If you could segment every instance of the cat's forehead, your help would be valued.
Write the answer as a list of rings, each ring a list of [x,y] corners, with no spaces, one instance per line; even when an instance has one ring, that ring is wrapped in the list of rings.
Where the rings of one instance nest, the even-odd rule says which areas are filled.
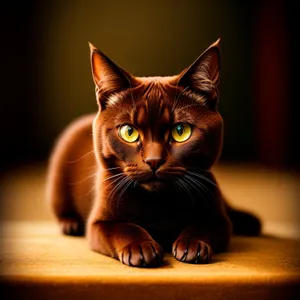
[[[171,123],[173,118],[170,107],[162,98],[159,100],[155,98],[155,102],[147,101],[139,105],[134,109],[132,113],[132,117],[133,123],[141,128],[150,126],[151,127],[167,125]]]
[[[116,116],[116,120],[118,123],[129,122],[133,123],[142,128],[155,123],[171,123],[171,114],[172,106],[174,102],[173,99],[175,96],[175,89],[166,84],[167,80],[159,77],[146,78],[143,84],[136,88],[121,92],[110,97],[108,101],[108,108],[111,108],[113,112]]]
[[[129,122],[136,125],[141,128],[158,127],[172,125],[175,121],[179,121],[183,119],[187,121],[194,121],[193,113],[189,110],[195,110],[195,100],[188,97],[182,97],[182,89],[168,83],[172,77],[150,77],[143,79],[143,84],[135,88],[121,92],[110,97],[108,107],[111,107],[115,116],[115,122],[118,124]]]
[[[158,123],[163,124],[167,124],[171,122],[171,111],[173,100],[173,96],[170,88],[163,83],[168,82],[164,79],[155,77],[150,80],[144,85],[144,89],[137,93],[137,101],[136,105],[133,110],[133,120],[137,125],[141,127],[145,127],[148,125]]]
[[[159,102],[165,102],[166,105],[171,102],[175,95],[178,88],[170,84],[170,83],[174,77],[169,77],[139,77],[140,84],[138,86],[116,93],[109,96],[106,106],[109,108],[122,103],[123,104],[128,106],[133,109],[139,106],[144,106],[142,105],[151,106],[155,106]]]

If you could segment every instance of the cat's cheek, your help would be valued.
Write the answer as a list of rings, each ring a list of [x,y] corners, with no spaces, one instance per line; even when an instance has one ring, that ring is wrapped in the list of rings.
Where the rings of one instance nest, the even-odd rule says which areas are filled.
[[[190,140],[184,143],[178,144],[173,145],[172,150],[172,154],[175,159],[180,163],[185,166],[189,166],[191,165],[195,167],[196,165],[202,168],[210,168],[215,161],[218,154],[213,152],[208,142],[202,136],[198,137],[194,137]]]
[[[182,161],[180,162],[184,163],[184,161],[189,159],[191,155],[194,156],[200,155],[203,151],[204,147],[203,142],[201,142],[197,140],[192,140],[182,143],[172,143],[172,150],[171,152],[173,156],[178,161]]]
[[[125,163],[126,164],[130,164],[135,163],[136,158],[137,154],[137,148],[135,144],[129,145],[127,143],[120,141],[119,137],[118,137],[114,135],[109,135],[106,139],[103,144],[103,153],[104,157],[108,158],[112,156],[116,157],[119,160]]]

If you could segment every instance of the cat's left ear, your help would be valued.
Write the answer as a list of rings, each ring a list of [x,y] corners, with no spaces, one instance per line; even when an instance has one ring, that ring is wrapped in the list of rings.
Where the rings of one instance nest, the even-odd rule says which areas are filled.
[[[208,100],[213,100],[217,101],[219,96],[220,72],[221,55],[220,52],[220,38],[211,45],[193,62],[191,66],[186,69],[179,75],[179,79],[177,82],[177,86],[183,86],[184,88],[188,88],[209,98]]]
[[[129,73],[124,70],[115,63],[102,52],[93,45],[94,44],[89,43],[90,48],[91,62],[92,74],[94,82],[96,86],[96,95],[99,106],[101,110],[105,109],[107,100],[109,95],[131,88],[137,84],[137,80]]]

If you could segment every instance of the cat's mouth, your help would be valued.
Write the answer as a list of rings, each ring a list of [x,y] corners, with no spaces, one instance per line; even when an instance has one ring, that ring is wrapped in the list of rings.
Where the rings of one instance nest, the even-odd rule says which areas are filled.
[[[156,176],[154,176],[141,182],[142,183],[153,183],[158,182],[162,182],[164,181],[160,179]]]
[[[175,180],[183,175],[185,170],[182,168],[176,167],[178,168],[166,169],[162,170],[158,169],[156,172],[152,172],[148,171],[144,173],[139,173],[135,172],[131,174],[130,175],[134,181],[140,185],[142,187],[149,191],[156,191],[165,189],[171,186],[173,187],[174,185],[174,180]]]

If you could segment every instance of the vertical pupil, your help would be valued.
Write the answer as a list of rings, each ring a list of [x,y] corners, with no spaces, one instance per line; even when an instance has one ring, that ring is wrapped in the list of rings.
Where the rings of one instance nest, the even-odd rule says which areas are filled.
[[[177,128],[177,133],[181,136],[183,133],[183,126],[182,125],[178,125]]]
[[[127,128],[127,132],[129,136],[131,136],[133,132],[133,128],[129,126]]]

